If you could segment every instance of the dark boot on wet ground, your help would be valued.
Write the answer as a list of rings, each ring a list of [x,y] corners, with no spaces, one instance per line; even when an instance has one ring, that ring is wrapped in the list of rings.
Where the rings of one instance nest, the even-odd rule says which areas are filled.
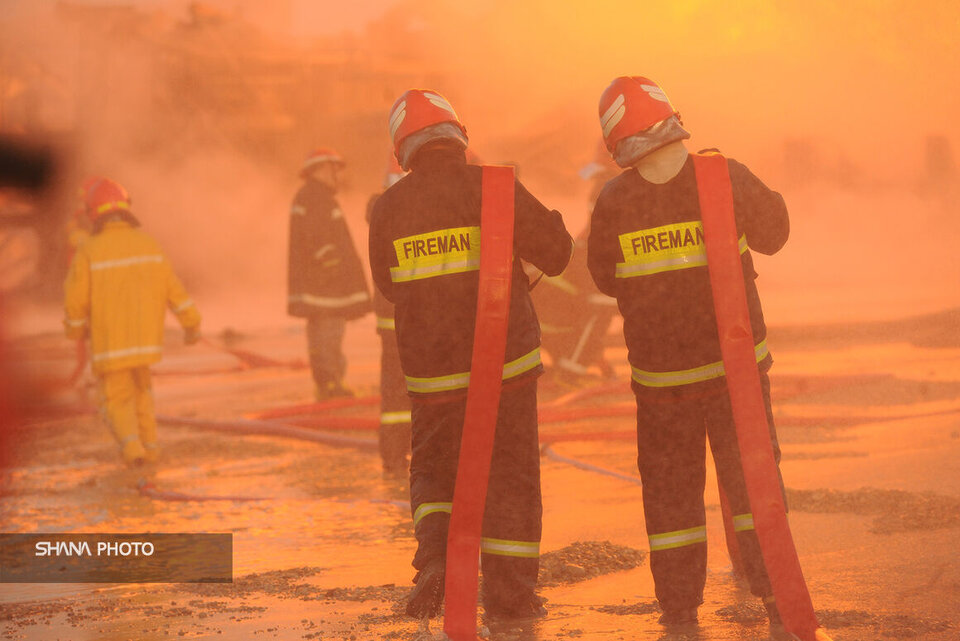
[[[427,617],[435,617],[439,613],[444,593],[444,561],[436,560],[431,562],[415,576],[415,586],[408,598],[406,609],[406,615],[420,619]]]
[[[679,626],[696,625],[698,621],[698,613],[697,608],[686,608],[682,609],[670,609],[664,610],[658,621],[662,626]]]
[[[545,599],[534,594],[525,597],[507,600],[484,599],[484,619],[492,624],[517,623],[539,619],[547,615],[547,611],[544,605]]]

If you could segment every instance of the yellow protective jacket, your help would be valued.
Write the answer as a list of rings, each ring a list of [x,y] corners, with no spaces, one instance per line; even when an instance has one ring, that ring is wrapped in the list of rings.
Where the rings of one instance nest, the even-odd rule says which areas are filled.
[[[107,222],[99,233],[92,236],[78,248],[69,269],[65,285],[65,327],[68,338],[81,339],[89,332],[92,370],[99,373],[147,365],[160,360],[163,340],[165,307],[169,307],[185,329],[199,326],[201,317],[156,241],[127,221],[117,220]]]

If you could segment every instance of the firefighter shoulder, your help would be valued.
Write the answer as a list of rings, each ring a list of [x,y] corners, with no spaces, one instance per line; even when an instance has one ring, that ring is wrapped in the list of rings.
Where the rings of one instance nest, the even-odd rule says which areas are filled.
[[[90,238],[79,247],[69,268],[65,286],[65,328],[68,337],[78,339],[88,335],[91,343],[91,363],[95,373],[140,366],[160,361],[165,311],[170,308],[189,337],[199,336],[200,314],[156,241],[140,229],[136,219],[129,213],[130,199],[119,185],[106,180],[94,196],[94,231]]]

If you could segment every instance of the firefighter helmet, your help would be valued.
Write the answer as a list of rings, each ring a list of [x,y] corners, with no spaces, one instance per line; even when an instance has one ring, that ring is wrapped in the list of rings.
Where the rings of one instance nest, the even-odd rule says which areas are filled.
[[[304,177],[316,166],[322,163],[332,163],[341,168],[345,166],[345,162],[338,152],[331,148],[327,147],[321,147],[310,151],[306,156],[301,167],[300,176]]]
[[[91,190],[100,182],[104,179],[102,176],[90,176],[83,181],[77,191],[76,207],[73,214],[75,219],[82,219],[83,217],[92,218],[91,213],[88,209],[88,200]]]
[[[442,123],[453,123],[462,133],[466,140],[466,130],[450,103],[440,93],[430,90],[412,89],[405,92],[394,104],[390,111],[389,124],[395,155],[400,158],[401,145],[408,136],[427,127]]]
[[[657,123],[679,113],[673,106],[660,86],[646,78],[638,76],[622,76],[615,79],[604,91],[599,102],[599,117],[605,143],[608,150],[613,153],[621,140],[645,130]]]
[[[107,178],[102,178],[88,188],[86,199],[86,206],[88,214],[93,221],[110,213],[118,211],[130,211],[131,199],[128,193],[121,185]]]

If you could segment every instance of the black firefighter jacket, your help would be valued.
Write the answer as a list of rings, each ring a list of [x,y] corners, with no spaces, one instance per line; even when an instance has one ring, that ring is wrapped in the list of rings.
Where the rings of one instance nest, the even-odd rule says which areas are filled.
[[[724,374],[706,259],[693,159],[689,156],[679,173],[665,184],[651,184],[632,168],[607,183],[598,198],[592,217],[588,249],[588,266],[600,291],[615,297],[624,320],[624,332],[635,389],[667,388],[705,391],[718,385]],[[749,250],[772,255],[786,243],[789,232],[788,211],[781,196],[768,188],[740,162],[728,159],[746,291],[758,362],[763,372],[773,363],[766,346],[766,329],[755,280],[757,276]]]
[[[466,164],[463,152],[447,149],[422,150],[414,160],[412,172],[386,191],[376,202],[371,219],[369,245],[372,274],[376,285],[387,299],[395,304],[395,321],[401,361],[410,395],[462,395],[468,386],[477,303],[480,242],[481,167]],[[539,326],[529,294],[529,283],[518,258],[525,259],[549,275],[560,274],[570,258],[572,242],[559,212],[548,210],[517,181],[515,185],[514,263],[503,381],[507,382],[542,372],[539,350]]]
[[[372,308],[362,265],[352,241],[343,213],[335,199],[333,189],[318,181],[307,179],[296,195],[290,210],[290,226],[288,288],[288,314],[299,317],[324,316],[339,316],[349,319],[360,317]]]

